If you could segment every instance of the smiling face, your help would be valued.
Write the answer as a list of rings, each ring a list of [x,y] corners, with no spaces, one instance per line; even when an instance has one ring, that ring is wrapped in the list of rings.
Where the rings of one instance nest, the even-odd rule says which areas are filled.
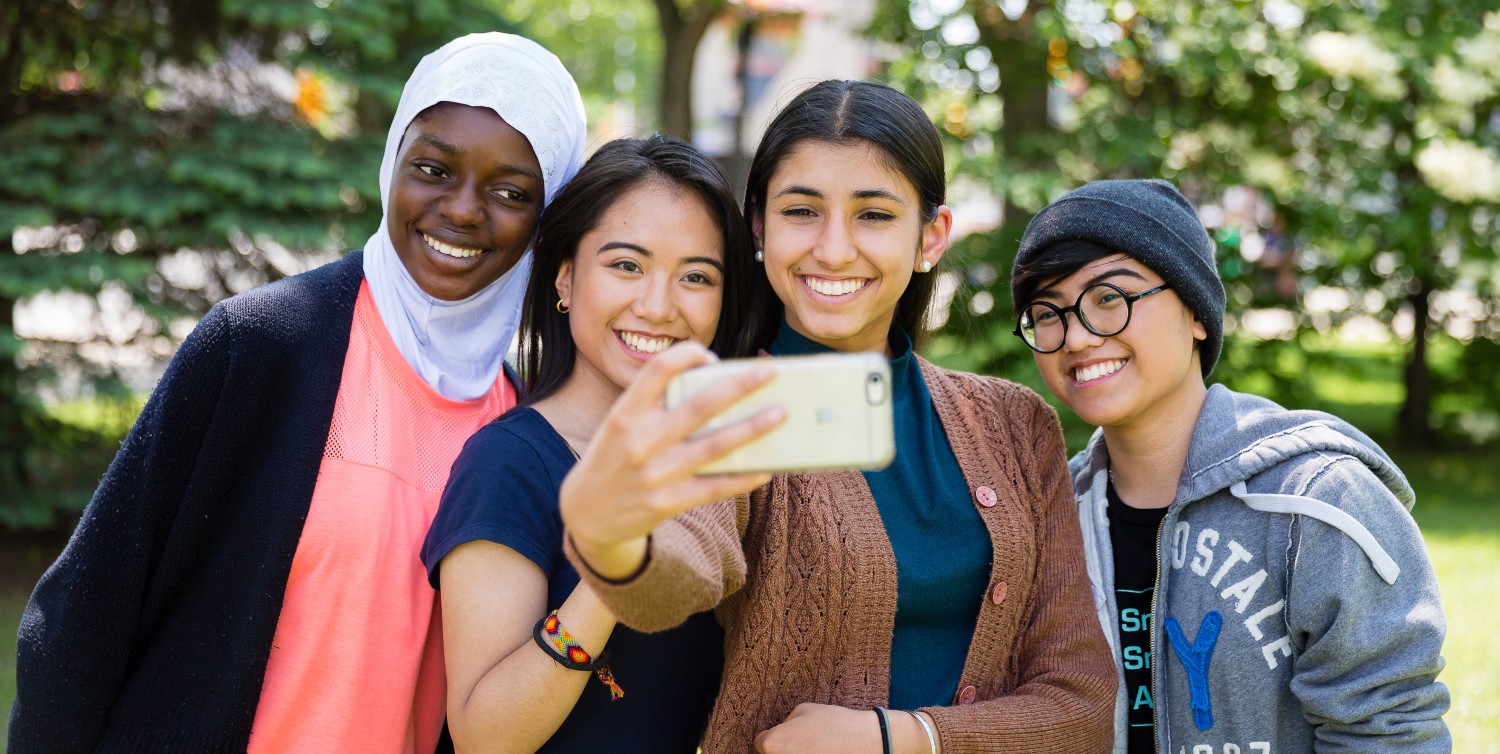
[[[568,323],[578,353],[570,381],[584,380],[605,389],[621,392],[644,363],[677,341],[690,340],[708,346],[715,334],[721,309],[724,279],[723,233],[700,198],[657,178],[634,185],[607,209],[594,229],[582,236],[572,260],[564,261],[555,282],[559,298],[568,311]]]
[[[889,332],[898,302],[921,261],[937,264],[945,249],[952,216],[944,206],[934,221],[924,223],[917,191],[903,175],[892,168],[877,147],[861,142],[842,144],[810,140],[793,147],[769,178],[763,213],[754,217],[755,233],[764,252],[764,267],[771,286],[784,306],[787,323],[800,334],[838,351],[886,351]]]
[[[1090,424],[1107,428],[1128,428],[1153,417],[1162,407],[1171,405],[1176,397],[1203,391],[1203,380],[1195,343],[1208,337],[1202,324],[1170,289],[1135,301],[1127,327],[1115,335],[1101,338],[1080,325],[1072,312],[1068,314],[1066,337],[1062,348],[1050,354],[1033,353],[1046,385],[1062,402]],[[1044,286],[1033,299],[1064,307],[1072,306],[1083,290],[1097,283],[1108,282],[1133,295],[1164,284],[1160,276],[1134,259],[1119,253],[1091,262],[1068,276]]]
[[[543,204],[544,187],[539,163],[528,139],[489,109],[444,102],[425,111],[409,124],[398,152],[388,200],[387,229],[399,259],[422,290],[435,298],[452,301],[468,298],[498,279],[518,262],[531,242]]]

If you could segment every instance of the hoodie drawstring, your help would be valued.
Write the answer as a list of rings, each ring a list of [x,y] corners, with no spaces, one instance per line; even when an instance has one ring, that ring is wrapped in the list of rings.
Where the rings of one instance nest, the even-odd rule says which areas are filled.
[[[1277,494],[1248,493],[1246,484],[1242,481],[1232,484],[1229,491],[1252,509],[1272,513],[1303,515],[1319,520],[1338,529],[1353,539],[1363,550],[1382,579],[1393,586],[1400,574],[1400,567],[1388,554],[1365,526],[1347,513],[1328,503],[1309,497]]]

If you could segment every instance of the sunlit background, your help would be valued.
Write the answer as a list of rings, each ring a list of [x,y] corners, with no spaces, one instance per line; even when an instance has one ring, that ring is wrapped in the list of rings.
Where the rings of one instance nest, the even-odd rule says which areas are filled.
[[[1500,159],[1500,0],[1198,0],[999,0],[695,0],[22,0],[0,9],[0,240],[0,421],[0,573],[0,630],[9,635],[31,584],[56,551],[164,364],[204,311],[221,298],[329,261],[362,243],[379,221],[377,170],[385,133],[406,75],[422,55],[461,33],[499,29],[529,35],[556,52],[581,84],[592,144],[661,130],[693,140],[741,179],[765,123],[797,89],[826,77],[878,78],[922,101],[945,138],[958,239],[942,265],[928,356],[947,365],[1006,377],[1039,387],[1028,351],[1013,336],[1007,275],[1021,229],[1049,200],[1089,179],[1164,176],[1199,204],[1230,293],[1225,355],[1213,378],[1285,403],[1340,412],[1393,449],[1419,489],[1418,517],[1437,563],[1452,624],[1448,653],[1457,752],[1496,750],[1500,717],[1500,640],[1489,636],[1500,569]],[[0,652],[0,714],[14,673]],[[1072,448],[1088,434],[1064,415]]]

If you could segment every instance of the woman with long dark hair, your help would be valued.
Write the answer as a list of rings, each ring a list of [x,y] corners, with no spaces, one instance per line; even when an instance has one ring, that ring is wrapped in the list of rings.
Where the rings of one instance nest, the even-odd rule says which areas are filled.
[[[640,368],[680,341],[730,357],[748,353],[745,296],[753,269],[751,243],[727,181],[712,160],[682,141],[655,136],[613,141],[600,149],[552,204],[541,223],[522,322],[521,363],[530,380],[522,405],[477,432],[457,459],[422,553],[433,587],[441,591],[447,652],[448,719],[456,744],[464,752],[571,752],[601,750],[661,754],[695,752],[720,678],[723,635],[709,613],[695,615],[668,631],[649,635],[620,626],[564,557],[557,491],[579,452],[586,452],[609,408]],[[764,480],[747,475],[736,486],[742,490]]]
[[[1011,382],[941,369],[914,354],[953,220],[945,202],[942,148],[935,128],[912,99],[880,84],[826,80],[793,99],[768,128],[751,167],[744,207],[764,265],[758,291],[771,302],[771,355],[874,350],[890,358],[897,451],[893,465],[882,471],[779,475],[749,496],[670,516],[697,503],[678,476],[691,461],[667,433],[649,429],[658,391],[678,365],[661,359],[630,388],[562,488],[561,506],[573,551],[587,583],[624,624],[647,630],[663,629],[714,606],[726,631],[724,680],[704,743],[704,752],[1080,752],[1108,750],[1116,679],[1091,600],[1059,424],[1053,411],[1034,393]],[[690,424],[704,415],[689,408],[669,413],[667,423]]]

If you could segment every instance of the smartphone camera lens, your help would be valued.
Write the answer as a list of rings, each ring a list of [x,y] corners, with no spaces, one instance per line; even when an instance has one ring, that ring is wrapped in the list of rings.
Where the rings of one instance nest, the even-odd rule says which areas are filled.
[[[879,405],[886,402],[887,398],[884,378],[882,374],[877,372],[868,373],[866,389],[868,403],[872,405]]]

